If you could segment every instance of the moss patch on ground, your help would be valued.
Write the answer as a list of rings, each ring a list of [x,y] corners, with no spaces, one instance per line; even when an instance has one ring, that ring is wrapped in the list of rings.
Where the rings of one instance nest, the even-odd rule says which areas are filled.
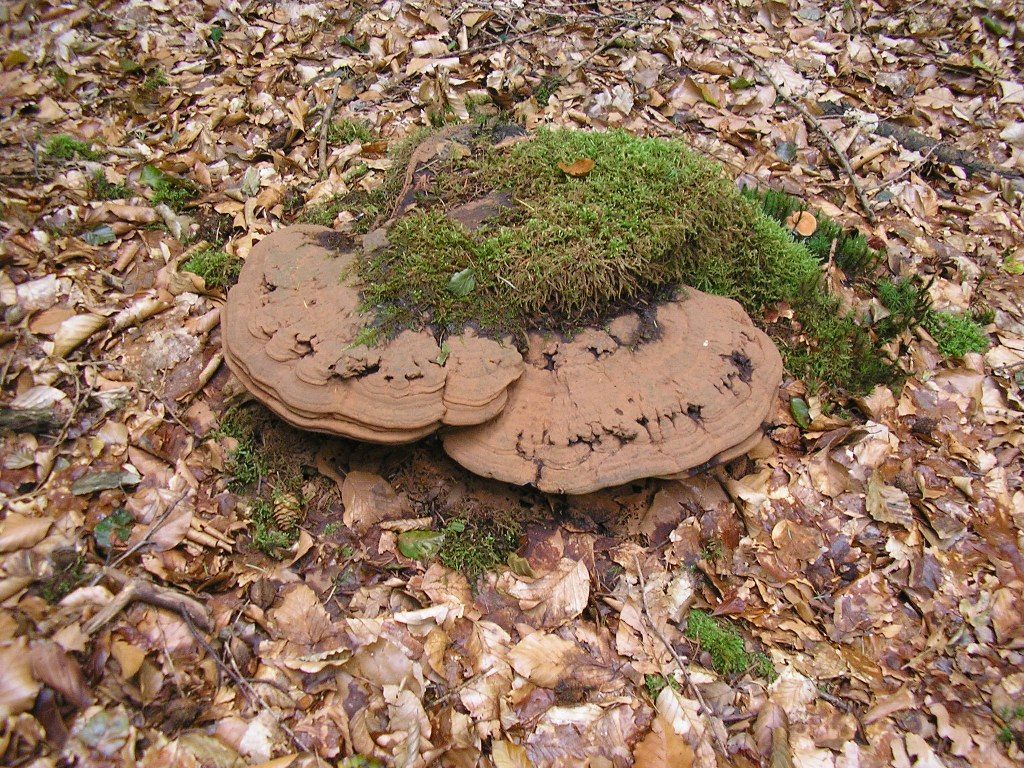
[[[713,668],[721,675],[737,675],[749,670],[761,677],[772,680],[776,677],[777,673],[770,659],[763,653],[750,654],[746,650],[742,636],[732,627],[717,620],[705,611],[693,609],[689,612],[685,634],[709,654]]]
[[[570,333],[630,306],[640,306],[685,285],[738,300],[757,322],[767,308],[785,301],[793,308],[794,319],[765,327],[783,351],[790,371],[814,387],[856,393],[900,380],[900,369],[882,352],[878,340],[850,314],[844,314],[822,286],[821,262],[832,255],[852,269],[868,269],[879,256],[860,236],[824,219],[817,237],[800,242],[778,221],[796,209],[789,196],[763,197],[741,193],[720,166],[677,141],[639,138],[622,132],[539,131],[532,140],[496,149],[487,130],[479,129],[468,157],[431,161],[429,183],[417,188],[416,205],[389,229],[390,247],[360,265],[366,306],[375,310],[383,333],[428,324],[441,337],[471,324],[485,332],[522,334],[528,328]],[[455,207],[494,191],[504,192],[513,203],[472,232],[446,215]],[[405,143],[382,192],[385,200],[394,200],[401,186],[409,150],[422,136]],[[593,168],[583,176],[563,171],[579,160],[592,160]]]
[[[216,248],[206,248],[194,254],[182,264],[181,269],[202,277],[208,289],[226,289],[236,282],[242,267],[242,260]]]

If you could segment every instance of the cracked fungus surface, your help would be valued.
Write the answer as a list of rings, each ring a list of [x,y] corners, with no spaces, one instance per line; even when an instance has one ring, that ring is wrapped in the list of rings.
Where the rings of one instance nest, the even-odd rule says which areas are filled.
[[[551,341],[532,334],[524,374],[510,392],[509,402],[496,418],[481,425],[449,432],[444,439],[445,450],[455,460],[477,474],[519,484],[531,484],[546,492],[580,494],[641,478],[679,476],[696,467],[741,455],[761,438],[761,424],[772,405],[783,370],[782,358],[769,338],[754,326],[737,302],[690,289],[656,308],[655,322],[660,332],[656,341],[636,344],[641,320],[633,313],[618,317],[603,330],[589,329],[570,341]]]
[[[225,358],[234,373],[255,396],[284,419],[297,427],[379,443],[406,443],[428,435],[444,424],[459,425],[476,424],[494,416],[505,406],[508,385],[519,377],[523,369],[522,357],[513,346],[465,333],[447,339],[445,353],[428,331],[405,331],[388,343],[374,348],[358,341],[370,319],[359,311],[359,287],[352,278],[354,252],[334,249],[338,239],[332,229],[302,224],[270,234],[251,251],[237,285],[231,291],[223,314]]]

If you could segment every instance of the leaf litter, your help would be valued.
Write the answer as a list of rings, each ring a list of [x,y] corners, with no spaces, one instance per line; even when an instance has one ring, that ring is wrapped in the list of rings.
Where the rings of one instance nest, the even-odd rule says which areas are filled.
[[[1021,33],[1010,5],[923,4],[892,15],[878,5],[789,3],[472,6],[433,2],[342,7],[296,2],[219,7],[161,1],[83,7],[15,5],[3,10],[2,183],[0,470],[0,750],[5,764],[286,765],[704,766],[761,764],[807,766],[1017,765],[1024,756],[1024,573],[1021,468],[1024,313],[1021,298]],[[806,203],[789,225],[806,237],[820,224],[810,210],[859,229],[883,256],[886,278],[924,277],[935,310],[982,321],[988,347],[971,338],[949,359],[950,325],[899,332],[891,345],[912,367],[907,384],[850,402],[827,402],[788,379],[768,423],[771,443],[720,471],[684,482],[646,481],[584,497],[552,498],[466,476],[429,444],[387,450],[297,433],[250,406],[221,364],[218,319],[230,270],[262,236],[322,203],[370,198],[391,161],[381,151],[425,124],[492,116],[502,109],[527,126],[620,127],[645,136],[682,136],[745,180],[795,195]],[[467,573],[443,563],[439,547],[465,524],[505,531],[513,519],[521,532],[505,564]],[[864,316],[882,321],[885,311],[830,265],[829,285]],[[876,218],[873,224],[823,133],[785,101],[810,109],[843,153]],[[335,208],[334,227],[355,231],[365,213],[357,203]],[[228,413],[256,414],[254,429],[227,434]],[[260,549],[251,510],[262,502],[269,543]],[[194,273],[198,254],[216,254],[216,279]],[[453,276],[454,293],[473,291],[473,275]],[[589,173],[582,157],[564,172]]]

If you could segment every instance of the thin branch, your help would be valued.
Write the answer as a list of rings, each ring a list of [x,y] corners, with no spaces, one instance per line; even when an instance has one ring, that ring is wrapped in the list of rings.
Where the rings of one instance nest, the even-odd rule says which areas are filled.
[[[340,88],[342,82],[339,77],[335,83],[331,98],[321,120],[319,148],[319,170],[321,175],[325,174],[327,162],[328,135],[332,122],[333,113],[336,105]]]
[[[638,556],[634,556],[640,587],[643,614],[653,633],[670,653],[681,673],[688,689],[692,692],[698,703],[699,712],[707,721],[711,736],[717,748],[723,756],[728,756],[728,752],[714,727],[714,721],[702,694],[693,682],[685,665],[674,648],[657,627],[649,610],[646,594],[646,584]]]
[[[811,113],[797,100],[785,93],[766,67],[750,54],[730,41],[713,39],[706,42],[723,47],[746,60],[775,90],[778,96],[797,111],[826,141],[845,172],[854,189],[858,199],[868,221],[874,223],[876,217],[864,190],[860,184],[845,152],[839,147],[831,133],[817,117]]]

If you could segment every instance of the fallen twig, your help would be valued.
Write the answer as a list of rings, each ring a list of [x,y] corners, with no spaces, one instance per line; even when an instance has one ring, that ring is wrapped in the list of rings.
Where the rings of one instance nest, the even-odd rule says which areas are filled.
[[[190,493],[191,489],[175,499],[161,515],[152,523],[144,536],[137,542],[108,565],[108,569],[113,569],[147,544],[149,540],[163,525],[180,502],[184,500]],[[101,571],[91,582],[93,586],[99,582],[104,576],[104,572]]]
[[[322,176],[326,171],[327,159],[328,137],[329,131],[332,124],[332,117],[337,101],[340,88],[342,82],[339,77],[335,83],[330,100],[321,120],[319,147],[319,171]]]
[[[688,688],[697,700],[700,714],[708,721],[708,729],[717,748],[724,757],[728,755],[727,749],[715,729],[713,719],[701,692],[692,681],[687,668],[672,645],[660,631],[654,621],[649,609],[646,596],[646,584],[638,557],[634,556],[640,586],[641,600],[644,617],[655,635],[670,653],[679,669]]]
[[[713,39],[704,41],[723,47],[746,60],[775,90],[778,96],[795,109],[826,141],[842,167],[852,185],[867,219],[874,224],[876,217],[863,188],[860,184],[845,152],[839,147],[830,131],[826,129],[822,122],[797,100],[785,93],[765,66],[750,54],[730,41]]]
[[[121,584],[122,588],[113,601],[98,612],[83,628],[85,635],[92,635],[112,620],[131,603],[139,601],[175,612],[190,623],[203,628],[206,632],[213,631],[213,622],[205,606],[193,599],[169,588],[158,586],[138,578],[132,579],[110,567],[100,573],[100,578],[107,577]]]

